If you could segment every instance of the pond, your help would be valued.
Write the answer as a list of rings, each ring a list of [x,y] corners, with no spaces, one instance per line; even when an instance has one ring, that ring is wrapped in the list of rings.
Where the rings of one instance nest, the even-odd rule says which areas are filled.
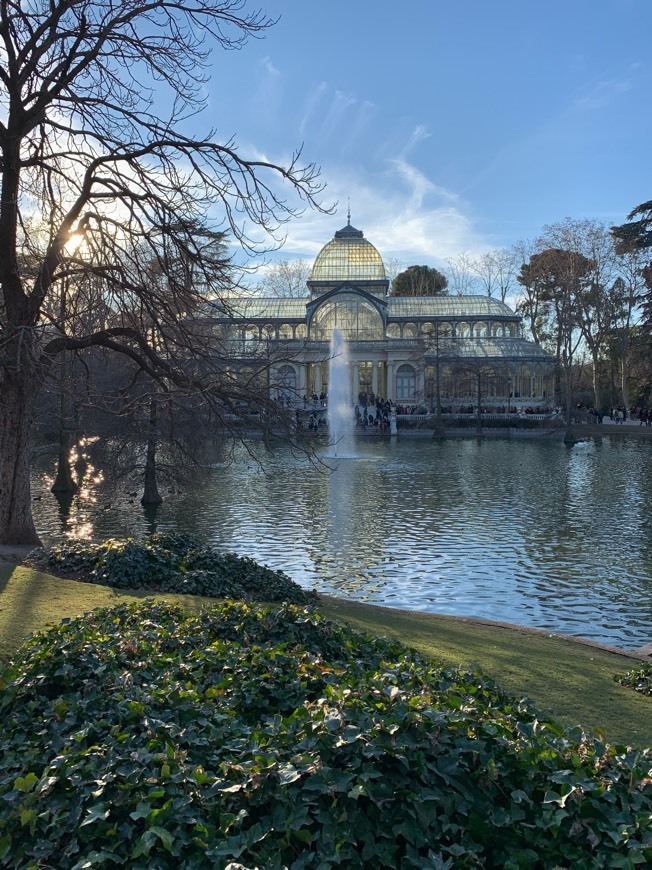
[[[334,470],[313,467],[281,446],[266,454],[258,444],[249,447],[265,461],[262,468],[244,448],[235,448],[235,462],[214,455],[200,482],[168,495],[155,515],[142,511],[132,483],[112,484],[92,468],[81,493],[63,510],[49,491],[52,473],[39,472],[33,481],[36,524],[45,543],[57,543],[63,536],[101,538],[175,529],[282,570],[304,587],[381,605],[511,622],[633,649],[652,641],[652,455],[649,441],[602,438],[573,445],[537,440],[406,440],[379,436],[356,441],[356,459],[325,460]]]

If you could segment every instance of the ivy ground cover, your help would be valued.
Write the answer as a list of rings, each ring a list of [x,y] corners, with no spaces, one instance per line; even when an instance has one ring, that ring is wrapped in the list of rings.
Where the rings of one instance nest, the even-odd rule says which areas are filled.
[[[531,704],[510,700],[479,672],[439,669],[401,645],[366,637],[297,605],[260,606],[226,602],[191,616],[178,606],[148,601],[99,610],[30,639],[1,678],[0,705],[4,728],[0,739],[0,862],[7,867],[259,868],[404,867],[584,868],[649,866],[652,861],[650,754],[610,745],[540,720]]]
[[[158,533],[141,539],[109,539],[96,544],[85,541],[70,541],[58,546],[33,551],[30,555],[31,563],[69,578],[83,582],[100,584],[123,590],[137,590],[144,589],[161,592],[197,595],[214,598],[237,598],[269,601],[287,601],[297,604],[317,603],[317,594],[302,588],[283,572],[270,569],[247,557],[221,551],[206,545],[189,535],[178,533]]]

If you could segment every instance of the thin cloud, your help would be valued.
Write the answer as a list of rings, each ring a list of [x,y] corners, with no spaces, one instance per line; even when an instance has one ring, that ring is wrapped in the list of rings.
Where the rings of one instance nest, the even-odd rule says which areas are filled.
[[[609,105],[621,95],[631,90],[635,87],[635,83],[629,74],[628,76],[606,80],[602,80],[594,83],[587,88],[586,92],[574,100],[573,105],[575,109],[590,111],[600,109]]]
[[[299,132],[302,140],[306,138],[307,129],[313,115],[327,91],[328,87],[326,82],[322,81],[311,93],[307,99],[305,109],[299,125]]]
[[[401,156],[405,157],[411,151],[414,146],[427,139],[432,135],[428,130],[425,125],[419,124],[414,129],[404,147]]]
[[[474,229],[473,217],[466,203],[454,192],[442,188],[405,160],[396,158],[381,174],[354,172],[344,166],[326,166],[324,172],[328,194],[339,202],[336,217],[306,211],[299,220],[290,222],[286,227],[287,237],[283,252],[308,259],[313,258],[319,251],[346,222],[347,200],[351,205],[352,221],[378,249],[382,257],[393,257],[407,263],[439,264],[465,250],[475,256],[486,251],[491,246]]]
[[[260,60],[261,66],[265,69],[268,74],[274,77],[280,76],[280,70],[274,66],[269,56],[266,56]]]
[[[348,128],[348,134],[341,139],[340,146],[342,151],[347,151],[354,145],[355,141],[363,135],[376,112],[376,108],[375,104],[369,101],[365,101],[358,105],[353,119],[349,119]]]
[[[331,100],[329,108],[317,134],[318,139],[326,139],[330,140],[342,123],[349,109],[355,105],[357,101],[355,97],[337,90]]]

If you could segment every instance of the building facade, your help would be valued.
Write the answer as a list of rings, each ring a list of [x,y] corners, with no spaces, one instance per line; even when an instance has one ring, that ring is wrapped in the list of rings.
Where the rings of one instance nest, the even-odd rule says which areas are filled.
[[[481,401],[485,408],[526,407],[539,411],[551,404],[553,360],[541,347],[523,337],[521,318],[503,302],[487,296],[389,297],[389,283],[380,253],[349,221],[322,249],[314,262],[304,298],[231,298],[219,319],[228,335],[234,368],[247,368],[264,359],[271,394],[284,402],[300,405],[304,399],[328,394],[330,343],[334,329],[339,329],[347,341],[352,399],[371,393],[398,404],[417,405],[431,411],[438,405],[453,411],[466,404]]]

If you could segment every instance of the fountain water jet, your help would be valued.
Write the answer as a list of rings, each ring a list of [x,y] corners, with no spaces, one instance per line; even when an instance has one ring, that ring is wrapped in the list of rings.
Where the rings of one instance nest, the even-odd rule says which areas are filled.
[[[348,351],[344,337],[340,329],[333,329],[330,346],[328,402],[329,442],[334,456],[338,458],[353,458],[355,454],[353,448],[353,416],[352,411]]]

